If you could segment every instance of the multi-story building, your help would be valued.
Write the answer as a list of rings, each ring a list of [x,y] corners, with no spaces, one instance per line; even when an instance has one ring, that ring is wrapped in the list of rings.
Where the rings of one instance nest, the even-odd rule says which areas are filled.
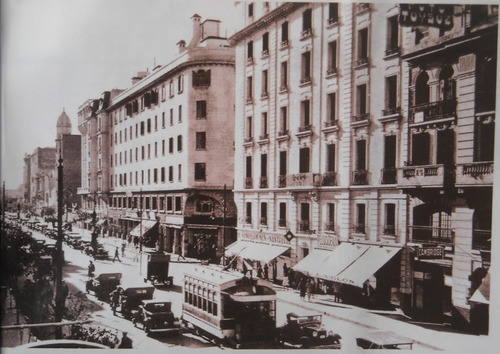
[[[236,212],[232,195],[234,168],[233,140],[234,134],[234,51],[220,34],[220,20],[206,20],[202,22],[200,16],[193,15],[193,37],[188,44],[182,40],[178,42],[178,56],[167,65],[155,67],[152,71],[140,72],[133,79],[132,86],[110,99],[109,106],[102,111],[108,117],[96,125],[109,132],[109,153],[96,170],[102,169],[101,179],[90,177],[81,188],[89,188],[90,194],[94,190],[93,183],[109,184],[109,201],[108,214],[109,228],[136,241],[143,240],[145,245],[172,252],[178,252],[203,259],[217,260],[222,254],[223,244],[228,244],[233,238]],[[83,137],[82,144],[88,144],[83,150],[90,172],[95,161],[95,154],[91,134],[90,139]],[[96,145],[105,146],[105,139]],[[105,159],[109,160],[109,169],[106,165]]]
[[[75,207],[79,206],[79,198],[77,194],[77,189],[80,185],[81,175],[81,136],[71,134],[72,125],[69,117],[63,109],[63,111],[57,120],[56,152],[55,150],[56,160],[63,158],[63,182],[62,186],[63,190],[63,200],[67,211],[71,211]],[[55,188],[53,194],[54,206],[57,202],[57,188]],[[57,165],[54,174],[57,178]]]
[[[496,65],[496,7],[450,6],[453,26],[439,30],[434,27],[442,18],[412,28],[404,28],[399,24],[401,8],[395,4],[346,3],[242,2],[237,5],[246,25],[229,39],[236,49],[235,201],[238,209],[238,241],[225,252],[262,263],[272,262],[273,278],[281,278],[283,263],[344,294],[344,298],[358,303],[399,304],[413,315],[431,313],[439,317],[455,308],[461,313],[467,313],[470,283],[469,278],[491,238],[491,218],[492,154]],[[423,6],[430,11],[437,11],[437,7]]]
[[[405,79],[403,90],[404,111],[407,118],[402,133],[406,135],[404,152],[405,166],[398,166],[398,185],[408,196],[408,247],[402,264],[408,275],[402,285],[406,305],[420,315],[434,317],[454,313],[454,318],[471,322],[471,306],[482,307],[468,300],[485,276],[490,264],[491,241],[493,168],[495,131],[496,73],[497,59],[498,5],[420,6],[401,5],[403,32],[403,75]],[[473,324],[476,330],[487,331],[487,319],[483,317]],[[429,19],[424,23],[414,23],[416,17]],[[431,21],[434,17],[444,21]]]
[[[26,154],[24,159],[25,163],[25,178],[24,185],[29,187],[29,191],[27,197],[26,202],[32,205],[35,209],[39,209],[50,206],[54,207],[53,203],[51,204],[52,196],[56,183],[54,173],[56,165],[56,149],[52,147],[39,148],[39,147],[34,150],[32,154]],[[41,210],[37,210],[37,212],[41,212]]]

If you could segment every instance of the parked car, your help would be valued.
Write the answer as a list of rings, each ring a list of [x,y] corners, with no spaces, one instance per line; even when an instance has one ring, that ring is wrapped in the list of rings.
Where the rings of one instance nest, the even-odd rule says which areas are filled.
[[[141,323],[145,332],[148,334],[154,332],[179,332],[181,328],[181,322],[179,318],[175,317],[171,309],[172,305],[171,302],[152,300],[143,300],[138,311],[132,320],[135,325]]]
[[[287,343],[293,346],[298,346],[301,348],[318,348],[341,349],[341,336],[325,329],[322,324],[322,314],[309,314],[299,315],[295,313],[287,313],[287,321],[284,326],[277,328],[276,340],[283,345]]]
[[[155,287],[151,286],[146,286],[144,287],[132,287],[124,288],[121,294],[120,305],[120,309],[122,314],[125,318],[130,319],[135,318],[136,315],[143,300],[152,300]]]
[[[89,279],[86,284],[86,290],[88,294],[92,290],[98,299],[103,300],[108,300],[110,293],[118,287],[121,283],[122,273],[102,273],[95,278]]]
[[[356,338],[356,342],[358,347],[365,349],[406,349],[404,350],[412,349],[413,340],[399,335],[393,332],[389,331],[373,331]]]

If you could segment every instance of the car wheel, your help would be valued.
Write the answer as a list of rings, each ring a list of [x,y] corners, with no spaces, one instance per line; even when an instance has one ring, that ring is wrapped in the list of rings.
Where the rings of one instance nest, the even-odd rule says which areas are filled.
[[[310,345],[310,341],[308,337],[301,337],[300,340],[301,348],[308,348]]]
[[[150,329],[149,325],[145,324],[144,326],[144,330],[146,334],[149,334],[150,333]]]

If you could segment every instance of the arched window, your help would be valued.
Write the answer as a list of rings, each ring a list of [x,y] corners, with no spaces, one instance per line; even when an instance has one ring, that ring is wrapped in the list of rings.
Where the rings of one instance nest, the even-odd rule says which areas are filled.
[[[428,84],[429,78],[428,74],[424,71],[425,72],[420,73],[416,80],[415,95],[415,105],[423,104],[425,103],[429,103],[429,86]]]
[[[444,101],[445,100],[450,100],[455,99],[456,95],[455,90],[455,81],[456,80],[452,79],[454,72],[450,65],[445,65],[442,69],[439,76],[440,94],[440,99]]]

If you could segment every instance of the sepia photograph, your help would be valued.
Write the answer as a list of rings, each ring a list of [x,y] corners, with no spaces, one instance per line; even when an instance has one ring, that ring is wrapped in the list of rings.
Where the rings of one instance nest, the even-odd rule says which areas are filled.
[[[349,353],[369,349],[464,353],[492,352],[500,342],[499,334],[498,268],[492,255],[498,247],[491,237],[500,226],[497,215],[500,191],[494,190],[496,145],[495,118],[497,100],[498,2],[407,2],[178,0],[1,0],[0,5],[0,82],[1,314],[0,349],[6,352],[86,349],[158,351],[323,349]]]

